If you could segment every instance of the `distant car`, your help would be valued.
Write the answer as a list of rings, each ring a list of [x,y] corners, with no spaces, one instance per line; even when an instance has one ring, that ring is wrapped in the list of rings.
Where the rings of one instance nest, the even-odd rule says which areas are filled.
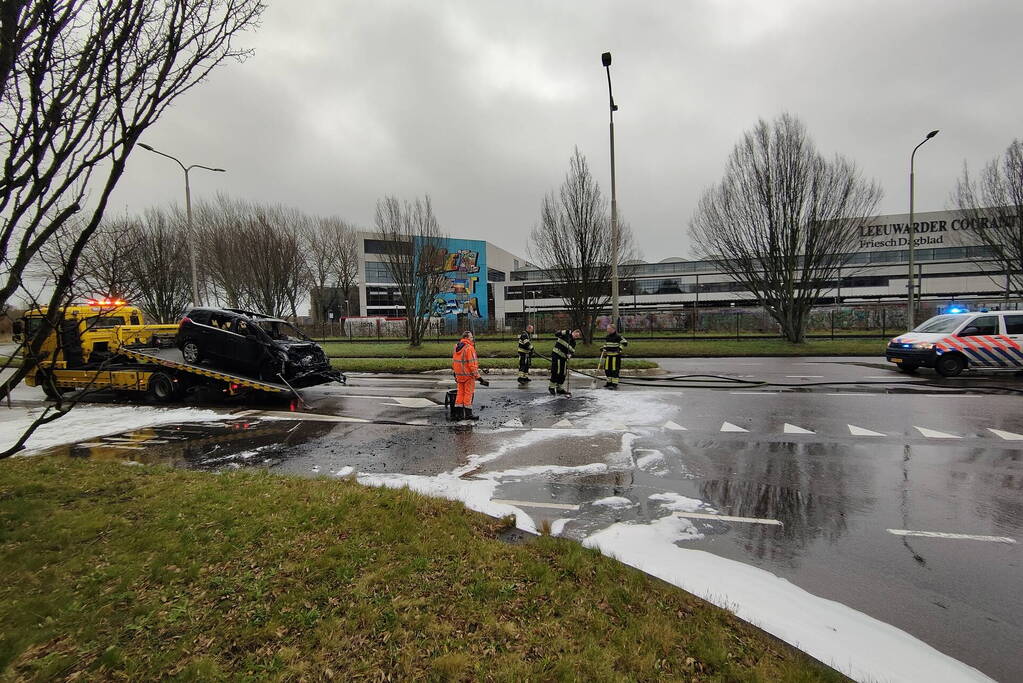
[[[282,379],[292,386],[303,387],[330,381],[343,381],[343,374],[331,368],[324,350],[286,321],[258,313],[239,309],[195,308],[188,312],[179,324],[175,342],[187,364],[204,364],[226,371],[232,371],[265,381],[281,383]]]
[[[945,314],[933,317],[909,332],[892,339],[886,348],[886,360],[896,364],[900,371],[911,373],[922,367],[932,368],[945,377],[957,376],[966,368],[1023,371],[1023,311],[996,311],[991,312]]]

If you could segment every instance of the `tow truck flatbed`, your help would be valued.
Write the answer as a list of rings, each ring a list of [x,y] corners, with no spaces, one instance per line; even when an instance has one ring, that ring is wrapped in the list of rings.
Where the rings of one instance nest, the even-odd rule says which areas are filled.
[[[293,394],[293,389],[284,383],[275,383],[213,369],[199,364],[190,364],[185,362],[180,351],[175,348],[141,347],[121,347],[118,352],[122,355],[142,363],[158,365],[180,371],[222,381],[235,386],[271,393],[284,394]]]

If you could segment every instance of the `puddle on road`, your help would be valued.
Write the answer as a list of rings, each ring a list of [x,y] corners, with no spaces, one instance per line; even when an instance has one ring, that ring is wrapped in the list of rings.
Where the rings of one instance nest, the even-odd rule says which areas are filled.
[[[215,471],[245,467],[274,467],[290,457],[293,447],[321,436],[337,425],[327,423],[274,420],[229,419],[222,422],[183,423],[155,426],[102,437],[75,444],[57,446],[39,453],[76,458],[86,458],[152,465],[166,465],[198,470]]]

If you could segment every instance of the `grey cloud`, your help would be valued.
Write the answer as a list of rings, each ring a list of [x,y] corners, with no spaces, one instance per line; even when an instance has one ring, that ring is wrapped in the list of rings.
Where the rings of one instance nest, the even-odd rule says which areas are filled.
[[[188,161],[225,166],[230,173],[194,177],[197,195],[221,191],[244,198],[275,201],[369,225],[378,196],[431,194],[445,230],[454,235],[483,238],[523,253],[543,194],[560,184],[574,145],[586,154],[604,190],[608,189],[606,84],[598,55],[613,51],[620,204],[647,259],[689,254],[686,225],[701,192],[717,180],[731,146],[757,119],[788,111],[803,118],[823,152],[847,154],[886,189],[881,211],[901,212],[908,206],[908,153],[926,131],[939,127],[943,133],[918,155],[917,203],[921,210],[943,209],[965,159],[975,168],[1001,152],[1022,131],[1018,122],[1023,96],[1011,76],[1023,56],[1016,36],[1023,12],[1017,2],[834,2],[734,0],[676,3],[650,2],[355,2],[278,0],[272,3],[259,33],[248,38],[258,52],[244,64],[227,66],[177,104],[145,140]],[[180,199],[180,179],[170,162],[138,152],[113,206],[134,211]]]

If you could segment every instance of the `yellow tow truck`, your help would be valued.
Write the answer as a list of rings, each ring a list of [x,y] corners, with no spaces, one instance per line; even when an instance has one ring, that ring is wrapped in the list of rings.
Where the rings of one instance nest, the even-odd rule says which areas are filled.
[[[69,305],[63,309],[56,325],[46,336],[25,380],[27,386],[40,387],[50,399],[73,390],[110,390],[139,393],[156,402],[166,402],[182,396],[187,389],[202,385],[212,386],[230,395],[249,390],[286,394],[293,390],[288,386],[240,376],[185,362],[174,346],[179,325],[175,324],[146,324],[142,310],[119,299],[91,299],[84,303]],[[46,306],[29,310],[14,326],[14,342],[22,342],[22,355],[27,359],[30,343],[43,326],[48,326]]]

